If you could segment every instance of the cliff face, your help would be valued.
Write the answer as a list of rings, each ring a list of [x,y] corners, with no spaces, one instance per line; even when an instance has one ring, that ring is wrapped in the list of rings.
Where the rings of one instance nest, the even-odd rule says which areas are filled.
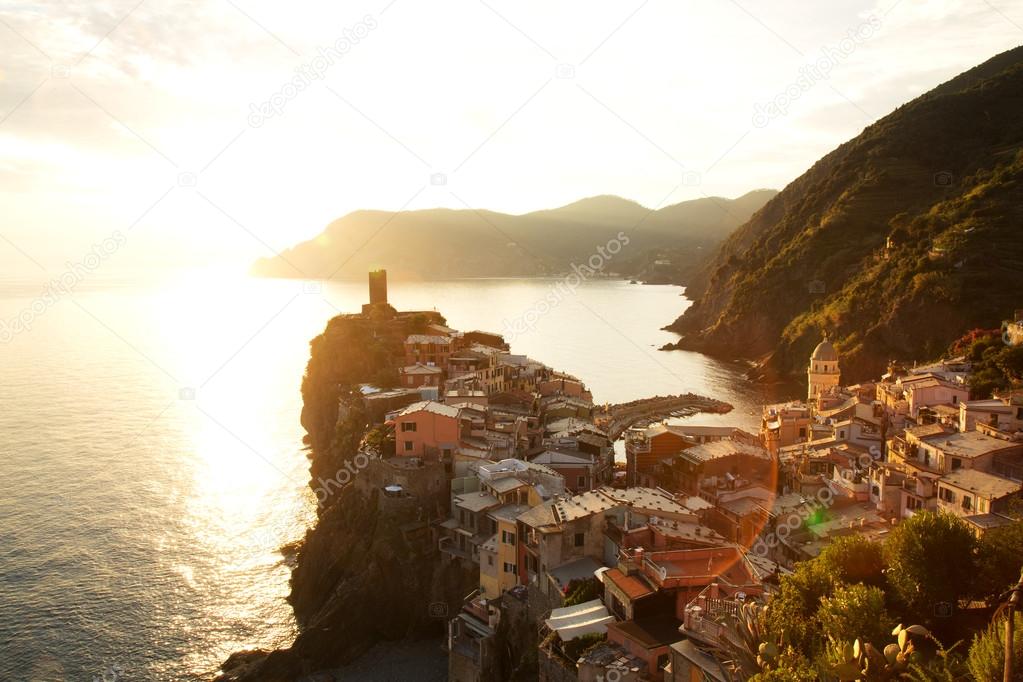
[[[853,382],[880,373],[888,359],[924,359],[939,356],[955,338],[973,327],[995,327],[1018,306],[1019,282],[1023,281],[1023,152],[1023,47],[998,56],[896,110],[817,162],[727,239],[707,266],[694,278],[687,293],[696,303],[670,327],[684,335],[679,347],[759,360],[761,378],[776,378],[803,370],[807,356],[824,331],[829,332],[843,359],[843,378]]]
[[[453,613],[478,582],[478,576],[440,559],[424,522],[431,510],[422,508],[394,509],[387,506],[360,466],[352,484],[343,489],[334,485],[325,493],[323,484],[352,462],[368,425],[355,386],[358,382],[386,380],[394,370],[403,337],[425,322],[420,319],[376,320],[357,317],[338,317],[330,321],[325,332],[311,343],[311,356],[303,384],[304,408],[302,417],[312,447],[310,484],[321,501],[316,526],[308,531],[298,553],[290,597],[301,631],[291,648],[270,652],[242,652],[225,661],[223,680],[275,682],[350,663],[378,642],[420,636],[442,636],[445,620],[436,617],[437,604],[444,603]],[[339,404],[344,405],[343,418],[338,420]]]

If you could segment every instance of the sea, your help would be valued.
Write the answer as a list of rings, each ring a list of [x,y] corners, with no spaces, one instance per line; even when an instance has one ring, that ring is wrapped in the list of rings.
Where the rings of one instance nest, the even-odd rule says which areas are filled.
[[[202,270],[156,277],[84,280],[66,292],[45,292],[37,280],[0,279],[0,680],[209,681],[228,654],[245,649],[287,646],[297,631],[287,597],[290,570],[279,548],[302,537],[315,518],[315,499],[307,485],[309,461],[302,442],[300,387],[310,343],[333,315],[358,311],[368,296],[366,283],[264,279]],[[641,285],[611,278],[578,282],[553,278],[389,282],[389,301],[400,310],[439,310],[454,328],[503,332],[513,349],[584,379],[599,404],[691,391],[730,402],[736,408],[728,415],[696,415],[691,423],[732,424],[756,431],[765,393],[743,378],[744,367],[690,352],[657,350],[677,335],[661,330],[690,304],[681,287]]]

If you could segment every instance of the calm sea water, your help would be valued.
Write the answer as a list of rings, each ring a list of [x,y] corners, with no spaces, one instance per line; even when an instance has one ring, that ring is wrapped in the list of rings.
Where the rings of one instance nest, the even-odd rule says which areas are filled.
[[[31,327],[0,346],[0,680],[205,680],[234,650],[287,644],[296,628],[286,600],[289,573],[277,548],[300,537],[314,516],[314,498],[306,486],[308,462],[301,443],[299,387],[311,340],[337,312],[356,312],[367,297],[363,282],[325,284],[190,274],[158,282],[105,281],[81,283],[72,296],[41,305],[39,283],[0,280],[0,320],[8,320],[35,306]],[[692,353],[655,350],[675,335],[658,330],[688,305],[680,288],[599,281],[585,283],[569,296],[551,280],[474,280],[391,284],[390,301],[399,309],[440,309],[454,328],[504,331],[514,349],[584,378],[598,401],[618,402],[657,394],[693,391],[732,402],[738,409],[729,416],[699,416],[693,421],[756,426],[761,394],[740,378],[738,368]]]

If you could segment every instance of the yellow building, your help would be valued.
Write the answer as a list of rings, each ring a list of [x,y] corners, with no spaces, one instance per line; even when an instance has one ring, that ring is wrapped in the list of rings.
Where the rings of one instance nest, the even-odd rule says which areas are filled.
[[[518,584],[517,517],[531,508],[527,505],[507,504],[490,511],[488,515],[495,524],[496,534],[486,542],[486,556],[481,551],[480,585],[480,594],[489,599],[494,599]]]

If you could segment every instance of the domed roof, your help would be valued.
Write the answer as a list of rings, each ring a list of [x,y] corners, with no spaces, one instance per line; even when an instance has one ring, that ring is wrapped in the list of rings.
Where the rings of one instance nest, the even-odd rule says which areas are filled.
[[[836,351],[829,341],[826,338],[816,346],[811,356],[811,360],[822,361],[838,361],[838,355]]]

